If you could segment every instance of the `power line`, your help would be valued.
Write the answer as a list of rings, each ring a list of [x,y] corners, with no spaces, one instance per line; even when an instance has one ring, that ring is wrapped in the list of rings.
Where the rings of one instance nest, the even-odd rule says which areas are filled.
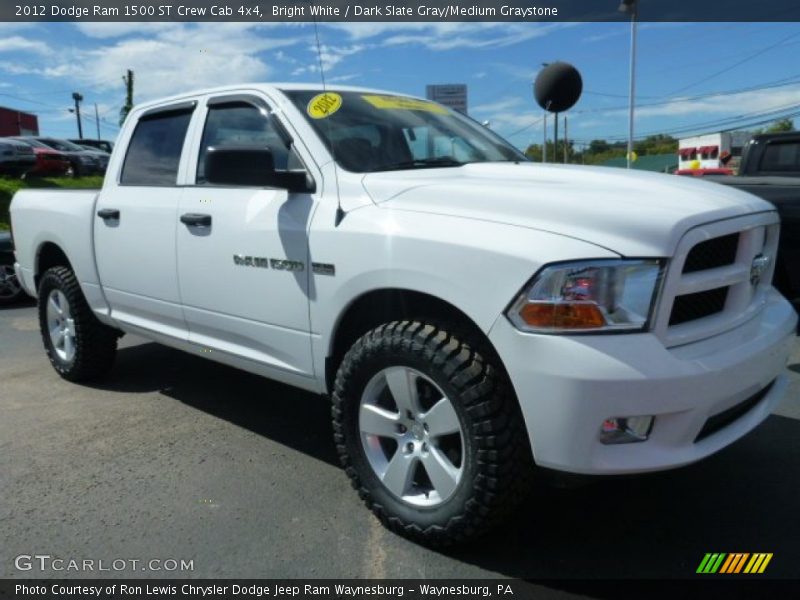
[[[662,106],[711,98],[735,95],[741,94],[752,91],[758,91],[782,87],[786,87],[800,84],[800,74],[784,78],[768,84],[763,84],[730,90],[725,91],[721,91],[669,99],[657,102],[642,103],[637,105],[637,108],[644,108],[658,106]],[[627,106],[619,105],[617,106],[589,109],[577,110],[572,114],[600,114],[628,109]]]
[[[520,134],[542,122],[545,118],[539,118],[539,119],[510,134],[506,137],[510,138]]]
[[[783,38],[777,42],[766,47],[727,67],[691,84],[685,86],[671,93],[670,96],[673,96],[691,88],[706,82],[728,72],[729,72],[747,62],[756,58],[781,45],[791,39],[800,36],[800,32],[796,32]]]
[[[0,93],[0,96],[8,97],[17,100],[28,103],[34,104],[51,108],[61,108],[59,106],[38,101],[31,100],[17,96],[13,94],[4,93]]]
[[[735,95],[752,91],[772,89],[794,85],[800,83],[800,73],[788,77],[758,85],[724,91],[715,92],[656,102],[639,104],[637,108],[643,108],[666,105],[724,96]],[[599,114],[627,109],[627,105],[594,109],[575,110],[573,114]],[[512,138],[539,124],[543,119],[538,120],[504,137]],[[741,118],[750,118],[746,114],[713,121],[708,124],[718,123],[723,124]],[[698,125],[682,126],[674,130],[677,133],[694,128]],[[793,107],[794,103],[770,110],[771,112],[787,110],[786,106]],[[655,133],[650,133],[635,137],[641,139]],[[624,140],[622,137],[607,138],[607,140]]]
[[[769,111],[758,113],[748,113],[719,120],[701,122],[666,130],[645,132],[635,138],[639,141],[650,136],[662,134],[667,135],[695,132],[699,129],[709,128],[708,133],[716,133],[736,130],[766,124],[784,118],[792,118],[800,115],[800,104],[790,104]],[[611,136],[603,139],[609,142],[624,142],[627,136]],[[702,135],[702,133],[695,133],[695,135]],[[574,140],[584,142],[587,140]]]

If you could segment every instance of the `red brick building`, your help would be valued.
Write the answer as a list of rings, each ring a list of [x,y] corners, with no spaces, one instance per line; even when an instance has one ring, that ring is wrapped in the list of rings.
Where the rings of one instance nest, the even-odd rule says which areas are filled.
[[[0,136],[35,135],[39,135],[38,117],[33,114],[3,107],[0,107]]]

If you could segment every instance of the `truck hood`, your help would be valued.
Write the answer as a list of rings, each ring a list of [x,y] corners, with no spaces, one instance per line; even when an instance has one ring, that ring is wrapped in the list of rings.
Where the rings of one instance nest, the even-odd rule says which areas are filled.
[[[689,178],[613,168],[548,165],[529,163],[474,163],[459,167],[372,173],[365,175],[361,182],[373,201],[380,207],[482,220],[546,231],[586,241],[626,256],[647,257],[671,256],[679,240],[689,229],[702,224],[752,213],[775,210],[771,205],[755,196],[721,185]]]

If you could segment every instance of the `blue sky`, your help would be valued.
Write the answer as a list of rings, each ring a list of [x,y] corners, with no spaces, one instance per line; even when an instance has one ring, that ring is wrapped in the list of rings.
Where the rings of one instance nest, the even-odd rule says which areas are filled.
[[[530,86],[542,62],[561,60],[573,63],[583,73],[585,94],[570,114],[570,137],[582,141],[625,137],[627,129],[629,27],[627,23],[324,23],[318,26],[328,84],[363,85],[423,96],[427,83],[467,83],[471,116],[490,121],[492,127],[520,147],[542,139],[541,111],[534,106]],[[69,113],[72,90],[84,95],[85,131],[94,136],[94,102],[102,118],[102,136],[113,139],[124,93],[122,77],[128,67],[136,73],[136,102],[197,88],[252,81],[320,81],[312,24],[212,23],[74,23],[4,24],[0,25],[0,105],[39,113],[41,133],[56,136],[76,136],[75,117]],[[757,120],[757,115],[775,109],[775,115],[800,111],[800,67],[795,58],[800,50],[800,23],[642,23],[639,30],[638,87],[640,107],[635,128],[640,134],[684,128],[698,133],[720,129],[714,122],[729,119],[726,124]],[[744,90],[719,97],[707,94]]]

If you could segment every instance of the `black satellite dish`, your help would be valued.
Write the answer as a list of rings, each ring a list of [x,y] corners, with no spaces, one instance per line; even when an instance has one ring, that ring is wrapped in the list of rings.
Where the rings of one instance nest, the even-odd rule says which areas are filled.
[[[537,102],[543,109],[553,113],[559,113],[570,109],[576,104],[582,94],[583,82],[579,72],[573,65],[563,62],[556,62],[550,64],[539,72],[534,85],[534,95]]]

